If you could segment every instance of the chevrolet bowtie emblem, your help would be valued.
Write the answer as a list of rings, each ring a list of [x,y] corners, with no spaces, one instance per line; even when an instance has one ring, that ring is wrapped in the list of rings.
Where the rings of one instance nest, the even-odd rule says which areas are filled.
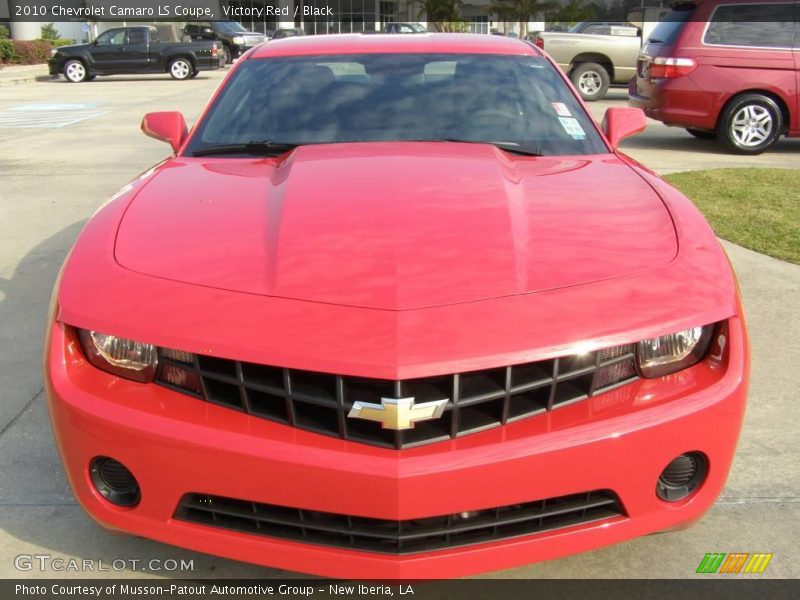
[[[383,429],[401,430],[414,428],[416,422],[434,419],[441,417],[447,404],[447,399],[426,402],[415,405],[413,396],[406,398],[381,398],[381,404],[368,403],[356,401],[348,414],[348,418],[358,418],[381,423]]]

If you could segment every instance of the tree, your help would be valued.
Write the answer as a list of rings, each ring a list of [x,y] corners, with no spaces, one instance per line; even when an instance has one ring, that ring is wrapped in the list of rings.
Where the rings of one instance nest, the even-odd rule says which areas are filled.
[[[555,10],[548,13],[548,20],[561,23],[576,23],[582,21],[590,21],[598,19],[598,12],[596,4],[590,4],[585,0],[568,0],[566,3],[562,4]]]
[[[53,23],[49,23],[41,26],[40,30],[41,34],[41,39],[45,40],[54,41],[59,39],[60,35]]]
[[[516,0],[496,0],[490,4],[489,9],[490,12],[498,15],[502,20],[504,29],[503,33],[507,33],[508,26],[508,22],[516,20],[517,16]]]
[[[490,11],[495,13],[505,20],[510,19],[518,21],[520,26],[520,37],[523,38],[527,35],[528,29],[528,23],[539,14],[546,11],[555,6],[554,0],[497,0],[490,5]]]
[[[598,14],[598,18],[605,20],[616,21],[624,21],[631,10],[638,8],[644,5],[660,5],[664,3],[660,0],[655,0],[642,3],[642,0],[614,0],[607,5],[606,10]]]
[[[445,32],[461,31],[464,29],[461,25],[462,20],[461,10],[463,6],[463,0],[413,0],[420,5],[420,9],[417,19],[422,20],[423,15],[427,21],[433,25],[436,31]]]

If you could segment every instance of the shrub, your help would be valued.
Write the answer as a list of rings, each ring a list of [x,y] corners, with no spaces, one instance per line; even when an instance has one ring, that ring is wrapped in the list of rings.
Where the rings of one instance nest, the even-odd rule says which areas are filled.
[[[49,60],[51,53],[53,42],[45,40],[21,41],[14,40],[0,39],[0,63],[5,65],[12,64],[31,65],[44,63]],[[57,43],[62,45],[60,39]]]
[[[39,41],[49,43],[52,47],[56,48],[69,45],[76,44],[75,40],[71,39],[59,39],[55,40],[45,39],[40,39],[36,41]]]
[[[41,38],[45,40],[57,40],[60,38],[60,34],[55,27],[53,23],[49,23],[41,26],[40,30],[41,32]]]
[[[17,55],[16,54],[14,42],[10,40],[6,39],[0,39],[0,64],[9,64],[15,61]]]
[[[34,40],[32,41],[14,41],[13,43],[16,56],[10,61],[16,64],[29,65],[44,63],[48,61],[50,57],[51,44],[47,41],[41,40]]]
[[[2,25],[0,25],[0,40],[6,40],[10,38],[10,34],[9,30],[6,26]]]

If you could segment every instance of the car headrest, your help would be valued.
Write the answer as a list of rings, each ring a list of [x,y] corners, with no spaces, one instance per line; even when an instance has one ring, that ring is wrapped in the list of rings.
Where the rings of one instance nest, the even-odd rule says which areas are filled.
[[[307,85],[314,88],[321,88],[334,82],[335,77],[330,67],[319,65],[314,65],[308,64],[303,66],[296,72],[297,76],[301,81],[304,88]]]

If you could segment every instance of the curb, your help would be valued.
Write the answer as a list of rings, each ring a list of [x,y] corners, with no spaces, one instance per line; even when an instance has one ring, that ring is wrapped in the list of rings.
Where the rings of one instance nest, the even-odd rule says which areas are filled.
[[[6,87],[36,82],[49,81],[57,78],[57,76],[43,75],[38,75],[34,74],[4,77],[0,73],[0,87]]]

